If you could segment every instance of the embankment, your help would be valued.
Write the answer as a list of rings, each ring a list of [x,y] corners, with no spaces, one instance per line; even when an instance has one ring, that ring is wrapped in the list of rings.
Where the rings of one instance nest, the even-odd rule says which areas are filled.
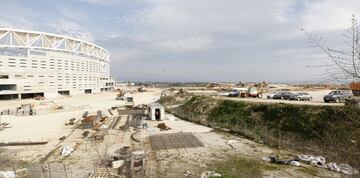
[[[168,110],[180,118],[215,128],[225,128],[234,133],[240,134],[246,137],[272,146],[286,148],[295,150],[305,154],[312,154],[325,156],[328,161],[332,161],[340,163],[346,163],[358,168],[360,167],[360,108],[345,107],[298,105],[276,103],[278,104],[257,103],[225,100],[217,100],[210,97],[198,96],[166,96],[161,98],[160,102],[167,107]],[[170,107],[174,105],[178,105],[175,107]]]

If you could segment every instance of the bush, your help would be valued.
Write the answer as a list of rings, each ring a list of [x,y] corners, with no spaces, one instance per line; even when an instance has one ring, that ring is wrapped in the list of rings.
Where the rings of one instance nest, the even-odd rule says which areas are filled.
[[[348,163],[354,166],[360,166],[360,162],[356,158],[360,156],[360,109],[355,107],[321,106],[302,105],[280,104],[255,103],[225,100],[215,100],[210,97],[200,96],[194,96],[184,102],[181,106],[171,111],[179,117],[187,120],[214,127],[222,127],[243,135],[248,138],[260,139],[265,143],[276,146],[286,147],[310,154],[318,154],[328,156],[329,160]]]

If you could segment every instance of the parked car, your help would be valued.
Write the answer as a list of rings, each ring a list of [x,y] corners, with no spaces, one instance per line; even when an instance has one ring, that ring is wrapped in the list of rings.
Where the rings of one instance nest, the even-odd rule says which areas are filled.
[[[268,100],[269,99],[274,99],[274,96],[278,94],[280,92],[274,92],[267,95]]]
[[[298,95],[294,93],[288,92],[282,92],[283,94],[282,93],[282,98],[280,99],[289,100],[297,100],[298,99]]]
[[[290,92],[274,92],[266,97],[269,99],[284,99],[284,96],[289,95]]]
[[[229,96],[229,92],[222,92],[218,95],[223,96]]]
[[[233,90],[229,92],[228,96],[231,97],[235,97],[239,96],[240,92],[237,90]]]
[[[300,92],[298,93],[297,94],[297,100],[302,101],[307,100],[311,101],[313,99],[311,94],[304,92]]]
[[[345,99],[351,97],[352,95],[351,91],[345,90],[336,90],[329,93],[329,94],[324,96],[323,99],[325,103],[327,103],[333,101],[338,103],[343,102],[345,102]]]
[[[236,91],[237,95],[237,96],[242,97],[246,97],[247,91],[248,93],[248,88],[242,87],[244,88],[234,88],[231,90]]]

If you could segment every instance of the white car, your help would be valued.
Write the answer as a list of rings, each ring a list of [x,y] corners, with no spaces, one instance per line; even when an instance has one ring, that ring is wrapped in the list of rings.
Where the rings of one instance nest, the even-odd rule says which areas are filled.
[[[279,94],[279,92],[274,92],[267,95],[268,100],[269,99],[274,99],[274,96]]]
[[[307,100],[311,101],[313,98],[311,97],[313,96],[308,93],[304,92],[299,92],[301,93],[297,93],[297,100],[300,100],[298,101],[303,100]]]
[[[229,96],[229,92],[222,92],[218,94],[221,96]]]

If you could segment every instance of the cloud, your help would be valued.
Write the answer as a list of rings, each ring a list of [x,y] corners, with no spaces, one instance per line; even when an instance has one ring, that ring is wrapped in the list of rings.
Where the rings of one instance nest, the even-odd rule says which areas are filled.
[[[2,3],[1,5],[0,18],[0,27],[14,28],[25,29],[34,29],[38,27],[38,24],[33,22],[29,17],[33,17],[35,15],[32,11],[25,7],[20,3],[16,1],[6,1],[6,3]]]
[[[91,42],[94,41],[93,34],[89,31],[84,30],[84,28],[81,28],[81,26],[75,22],[69,21],[63,19],[59,19],[61,20],[54,22],[50,25],[54,30],[55,28],[56,33],[68,36],[75,38],[77,38]]]
[[[77,1],[89,3],[93,4],[102,5],[109,5],[113,4],[117,2],[116,0],[77,0]]]
[[[320,63],[327,59],[320,50],[308,48],[305,35],[299,29],[304,28],[311,33],[318,33],[337,45],[342,43],[341,33],[351,25],[350,17],[360,11],[360,1],[354,0],[274,0],[270,1],[262,0],[194,0],[190,1],[178,0],[104,0],[46,1],[42,2],[35,0],[24,1],[12,0],[2,4],[2,10],[0,14],[0,25],[8,27],[21,28],[53,32],[91,41],[111,51],[112,71],[124,80],[169,80],[174,81],[195,80],[199,81],[206,80],[230,81],[249,80],[284,80],[303,80],[319,72],[306,69],[305,65]]]
[[[115,51],[111,53],[112,62],[117,61],[117,62],[120,61],[126,61],[131,60],[137,57],[139,53],[136,49],[126,48],[122,49],[120,49]]]
[[[351,20],[353,13],[359,17],[360,1],[354,0],[345,0],[341,1],[333,0],[318,0],[316,1],[309,1],[306,6],[306,9],[302,18],[304,24],[304,28],[308,30],[315,31],[343,30],[348,29],[351,25]]]
[[[159,48],[164,50],[183,51],[184,51],[203,50],[209,47],[210,43],[211,43],[211,39],[198,37],[193,38],[183,39],[171,41],[162,41],[155,44],[155,46]]]

